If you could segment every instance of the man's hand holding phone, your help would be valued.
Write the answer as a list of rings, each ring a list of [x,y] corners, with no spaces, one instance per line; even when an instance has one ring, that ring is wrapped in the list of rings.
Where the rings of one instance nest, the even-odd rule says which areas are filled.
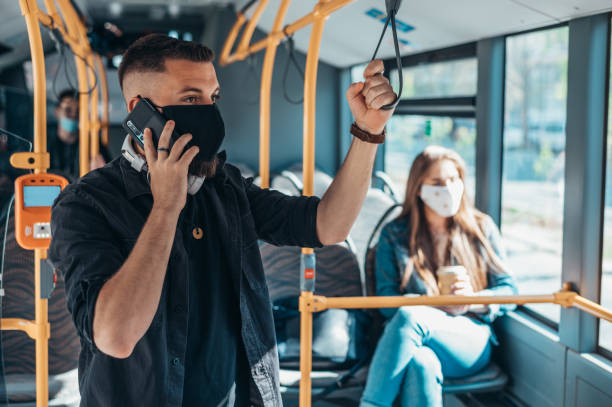
[[[154,145],[151,131],[148,127],[143,131],[145,152],[150,178],[150,185],[154,201],[153,208],[172,214],[178,215],[185,205],[188,186],[188,170],[191,162],[199,152],[199,148],[195,145],[183,153],[185,147],[192,137],[190,134],[184,134],[174,142],[171,150],[168,148],[175,125],[174,121],[170,120],[166,123],[159,139],[157,149]]]

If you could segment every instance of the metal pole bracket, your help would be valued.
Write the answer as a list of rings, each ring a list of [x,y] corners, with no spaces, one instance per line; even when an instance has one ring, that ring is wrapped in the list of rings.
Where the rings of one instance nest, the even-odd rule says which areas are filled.
[[[50,166],[50,154],[47,152],[19,152],[11,155],[10,159],[10,163],[13,167],[21,169],[31,169],[38,170],[42,172],[46,171]]]

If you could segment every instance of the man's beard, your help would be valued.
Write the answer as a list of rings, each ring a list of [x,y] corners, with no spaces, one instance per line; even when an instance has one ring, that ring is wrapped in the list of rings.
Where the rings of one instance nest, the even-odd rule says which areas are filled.
[[[218,158],[216,157],[211,161],[206,161],[206,162],[195,159],[192,161],[189,167],[188,173],[195,176],[202,177],[211,178],[215,176],[218,164]]]

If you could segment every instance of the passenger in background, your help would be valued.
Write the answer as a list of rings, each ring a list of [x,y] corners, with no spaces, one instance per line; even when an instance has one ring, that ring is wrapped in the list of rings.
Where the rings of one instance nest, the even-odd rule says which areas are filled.
[[[465,162],[456,152],[442,147],[429,146],[413,162],[407,183],[405,201],[400,216],[383,228],[376,253],[376,277],[377,295],[386,296],[409,295],[512,295],[517,293],[514,281],[504,265],[505,255],[499,231],[492,219],[476,209],[465,192]],[[457,378],[471,375],[482,369],[489,363],[492,343],[497,343],[490,326],[494,319],[508,310],[509,306],[490,305],[439,307],[415,306],[380,310],[388,321],[373,358],[361,406],[391,406],[399,393],[402,406],[442,406],[442,389],[443,377]]]
[[[73,179],[74,180],[79,177],[79,109],[78,96],[77,92],[71,89],[66,89],[59,94],[58,99],[58,104],[54,111],[58,124],[56,134],[50,134],[48,141],[48,149],[51,161],[50,166],[51,172],[55,172]],[[104,146],[100,145],[100,154],[90,159],[90,171],[104,166],[110,160],[110,156],[107,150]]]

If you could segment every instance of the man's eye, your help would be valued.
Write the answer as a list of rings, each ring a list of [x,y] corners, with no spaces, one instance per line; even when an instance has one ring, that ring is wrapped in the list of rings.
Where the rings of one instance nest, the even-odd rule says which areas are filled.
[[[188,103],[197,103],[198,101],[198,97],[194,96],[187,96],[189,97],[185,97],[183,100]]]
[[[213,94],[211,98],[213,102],[214,102],[218,101],[221,97],[221,95],[219,94]]]

